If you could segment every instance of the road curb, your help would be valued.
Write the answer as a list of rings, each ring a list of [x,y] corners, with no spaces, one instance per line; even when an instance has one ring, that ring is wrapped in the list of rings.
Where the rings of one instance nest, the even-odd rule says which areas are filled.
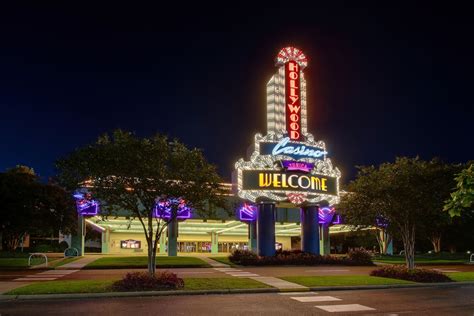
[[[429,283],[407,284],[380,285],[351,286],[336,286],[330,287],[332,286],[322,287],[309,287],[310,291],[333,291],[356,290],[361,290],[384,289],[398,289],[415,288],[438,287],[447,287],[470,286],[474,286],[474,282],[446,282],[442,283]]]
[[[23,301],[30,300],[44,300],[67,299],[103,298],[136,297],[168,296],[177,295],[200,295],[223,294],[248,294],[271,293],[298,292],[313,291],[331,291],[364,290],[416,288],[439,287],[449,287],[474,286],[474,282],[450,282],[446,283],[416,284],[390,285],[377,285],[353,286],[311,287],[303,291],[299,288],[295,289],[286,289],[282,290],[275,288],[247,289],[204,290],[193,290],[153,291],[131,292],[117,292],[95,293],[56,294],[22,295],[0,295],[0,302],[12,301],[17,300]]]
[[[199,295],[222,294],[243,294],[266,293],[275,293],[280,292],[279,289],[273,288],[263,288],[259,289],[234,289],[212,290],[183,290],[161,291],[152,291],[130,292],[116,292],[94,293],[85,293],[63,294],[49,294],[27,295],[0,295],[0,302],[16,300],[34,300],[57,299],[73,299],[96,298],[130,297],[140,297],[161,296],[184,295]]]

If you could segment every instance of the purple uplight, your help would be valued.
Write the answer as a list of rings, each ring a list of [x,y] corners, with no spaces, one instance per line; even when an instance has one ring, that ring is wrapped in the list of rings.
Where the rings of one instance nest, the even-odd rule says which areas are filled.
[[[245,202],[239,210],[239,217],[241,221],[252,221],[256,220],[256,216],[257,208],[256,206]]]
[[[78,214],[82,215],[83,216],[96,216],[99,212],[100,208],[99,207],[99,203],[95,200],[93,200],[91,194],[89,193],[84,193],[76,192],[73,196],[76,200],[76,207]]]
[[[156,204],[154,208],[154,213],[153,211],[154,216],[158,218],[169,219],[172,217],[172,209],[173,205],[177,207],[177,212],[176,219],[189,219],[191,216],[191,208],[186,205],[185,200],[178,198],[172,198],[170,199],[159,199]]]
[[[335,214],[333,218],[333,220],[331,224],[334,225],[342,224],[342,219],[340,215],[339,214]]]
[[[382,216],[377,216],[376,219],[376,226],[382,228],[387,228],[389,224],[389,221],[385,218]]]

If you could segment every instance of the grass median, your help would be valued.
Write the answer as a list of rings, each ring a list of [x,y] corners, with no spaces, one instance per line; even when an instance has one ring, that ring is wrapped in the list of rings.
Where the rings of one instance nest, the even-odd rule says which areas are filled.
[[[147,262],[148,258],[145,256],[132,256],[128,257],[102,257],[88,264],[84,269],[118,269],[131,268],[129,269],[138,268],[147,268]],[[157,257],[156,262],[156,266],[159,268],[201,268],[210,267],[210,265],[196,257]]]
[[[64,281],[49,281],[33,283],[13,290],[5,294],[10,295],[27,295],[50,294],[92,293],[96,293],[111,292],[111,286],[115,280],[66,280]],[[181,290],[214,290],[237,289],[245,289],[272,288],[269,286],[254,280],[245,278],[184,278],[185,287]]]
[[[210,259],[212,259],[221,263],[226,264],[230,266],[235,266],[235,264],[229,260],[228,256],[226,257],[223,256],[219,257],[210,257]]]
[[[444,273],[447,275],[453,280],[457,282],[474,282],[474,272],[456,272],[454,273]]]
[[[298,284],[309,287],[328,286],[354,286],[377,285],[409,284],[415,284],[413,282],[402,280],[378,277],[369,276],[363,275],[338,275],[334,276],[295,276],[281,277],[281,279]]]
[[[43,267],[45,262],[44,258],[40,257],[35,257],[31,259],[31,266],[28,266],[28,258],[0,258],[0,269],[10,270],[17,269],[28,269],[40,265]],[[79,259],[80,257],[65,258],[55,257],[53,258],[48,258],[48,268],[53,269],[60,266],[74,261]]]
[[[415,255],[415,263],[418,265],[449,265],[462,264],[467,262],[470,260],[463,254],[450,255],[448,254],[431,254],[433,255],[427,254],[423,255]],[[394,264],[405,264],[405,256],[396,255],[390,256],[385,255],[383,256],[378,256],[373,259],[374,263],[375,262]]]

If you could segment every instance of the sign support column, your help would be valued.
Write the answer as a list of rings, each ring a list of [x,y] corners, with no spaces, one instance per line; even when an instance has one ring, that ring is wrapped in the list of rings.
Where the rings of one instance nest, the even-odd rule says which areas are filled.
[[[162,230],[159,243],[160,245],[159,254],[166,254],[166,240],[167,236],[166,232],[163,232]]]
[[[301,241],[302,251],[313,254],[319,254],[319,227],[318,220],[319,222],[318,211],[318,205],[311,205],[302,207],[300,212],[301,218]]]
[[[251,250],[253,252],[257,253],[257,225],[256,220],[254,220],[249,222],[248,221],[249,237],[249,250]]]
[[[262,202],[258,204],[257,223],[256,222],[257,230],[257,243],[258,255],[263,256],[273,256],[275,253],[275,202]]]
[[[211,232],[211,254],[217,254],[218,252],[218,234],[215,232]]]
[[[329,224],[328,224],[325,223],[321,224],[321,241],[320,248],[321,246],[320,254],[323,255],[329,255],[330,253],[330,241],[329,228]]]
[[[168,225],[168,256],[177,256],[177,247],[178,227],[178,221],[175,217]]]

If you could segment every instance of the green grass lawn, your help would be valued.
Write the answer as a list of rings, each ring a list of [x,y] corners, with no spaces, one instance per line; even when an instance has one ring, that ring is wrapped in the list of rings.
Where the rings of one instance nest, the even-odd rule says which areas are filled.
[[[413,284],[414,282],[409,281],[386,278],[369,276],[361,275],[347,275],[342,276],[290,276],[280,278],[285,280],[309,287],[324,286],[349,286],[372,285],[380,285],[403,284]]]
[[[468,281],[473,282],[474,280],[474,272],[457,272],[455,273],[446,273],[451,279],[457,282],[464,282]]]
[[[67,281],[50,281],[34,283],[18,288],[6,293],[8,295],[23,295],[46,294],[84,293],[94,293],[111,292],[110,287],[115,280],[69,280]],[[254,280],[245,278],[184,278],[185,285],[183,290],[203,290],[226,289],[244,289],[267,288],[271,288],[269,286]]]
[[[252,279],[244,278],[184,278],[185,285],[184,290],[200,290],[223,289],[243,289],[266,288],[271,288],[271,286],[261,283]]]
[[[100,258],[88,264],[84,269],[104,269],[137,268],[147,268],[147,256],[131,256],[129,257],[106,257]],[[156,264],[158,268],[188,268],[211,267],[207,263],[196,257],[156,257]]]
[[[27,257],[25,258],[0,258],[0,268],[11,269],[23,269],[28,268],[28,259]],[[44,258],[32,258],[31,262],[32,264],[33,265],[44,264]]]
[[[468,258],[463,254],[448,254],[442,253],[444,254],[431,254],[415,255],[415,263],[421,265],[426,265],[449,264],[457,264],[464,263],[468,262]],[[405,257],[398,255],[391,256],[379,256],[372,259],[376,262],[396,264],[405,264]]]
[[[211,257],[209,258],[219,262],[230,265],[231,266],[235,266],[235,264],[230,261],[228,257]]]
[[[65,264],[70,263],[77,260],[81,258],[82,257],[68,257],[66,258],[61,258],[57,260],[53,261],[50,262],[49,267],[54,268],[61,266]]]

